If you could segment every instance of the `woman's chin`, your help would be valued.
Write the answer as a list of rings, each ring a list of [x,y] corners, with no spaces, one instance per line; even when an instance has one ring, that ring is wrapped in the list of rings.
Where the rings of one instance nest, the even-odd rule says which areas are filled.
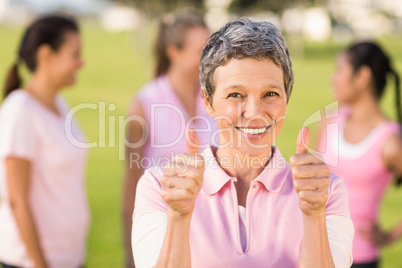
[[[266,157],[270,156],[271,150],[271,145],[265,144],[265,146],[258,147],[254,146],[250,146],[248,145],[241,148],[239,148],[239,150],[241,153],[250,157]]]
[[[266,136],[265,138],[253,139],[248,139],[247,141],[247,138],[242,140],[241,146],[237,147],[238,151],[242,152],[243,154],[247,154],[250,156],[259,156],[268,154],[271,150],[271,147],[272,143]]]
[[[256,156],[263,155],[267,152],[271,152],[271,146],[275,140],[272,135],[270,127],[265,132],[257,134],[244,133],[244,132],[236,128],[233,133],[233,128],[230,129],[220,129],[221,133],[220,138],[220,149],[229,148],[236,151],[252,156]],[[221,135],[225,133],[227,135]]]
[[[71,87],[75,85],[76,83],[76,79],[70,79],[64,83],[64,87]]]

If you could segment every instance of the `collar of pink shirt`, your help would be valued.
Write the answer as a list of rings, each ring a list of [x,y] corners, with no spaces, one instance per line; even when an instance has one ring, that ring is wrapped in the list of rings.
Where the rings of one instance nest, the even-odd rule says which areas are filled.
[[[290,171],[289,165],[275,145],[271,147],[273,154],[267,165],[259,175],[259,176],[254,179],[252,183],[259,182],[270,192],[279,192],[281,189]],[[202,191],[204,195],[212,195],[218,193],[226,183],[232,180],[236,181],[237,179],[228,175],[220,166],[217,161],[214,154],[215,148],[211,147],[207,147],[203,152],[203,156],[205,160],[205,167],[204,178],[215,178],[204,180]],[[237,161],[243,161],[240,159]],[[243,163],[240,162],[239,165]]]

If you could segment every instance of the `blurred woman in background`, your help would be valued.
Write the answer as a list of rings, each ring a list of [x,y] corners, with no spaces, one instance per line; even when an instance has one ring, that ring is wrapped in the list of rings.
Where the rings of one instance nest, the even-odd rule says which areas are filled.
[[[84,184],[85,167],[87,151],[74,146],[66,139],[64,120],[69,108],[59,94],[62,88],[73,85],[76,79],[76,74],[83,64],[81,57],[81,40],[77,23],[71,18],[55,15],[40,18],[33,22],[26,30],[19,48],[16,60],[8,74],[4,90],[5,99],[0,108],[0,190],[1,197],[0,210],[0,261],[4,267],[81,267],[85,261],[85,244],[89,220],[89,215]],[[22,82],[17,70],[23,62],[32,74],[28,83],[20,89]],[[83,135],[77,125],[74,123],[69,127],[77,140],[84,140]]]
[[[336,99],[343,104],[339,111],[338,117],[330,121],[339,123],[339,133],[326,132],[324,123],[319,129],[319,152],[325,152],[325,159],[327,163],[338,163],[336,167],[331,167],[331,172],[336,174],[342,178],[348,191],[351,215],[355,228],[355,234],[353,248],[354,267],[378,267],[380,247],[394,242],[402,236],[402,222],[389,232],[383,231],[379,226],[378,212],[384,192],[391,183],[393,176],[402,176],[402,142],[400,134],[401,127],[400,80],[399,76],[393,67],[389,58],[377,44],[370,42],[361,42],[353,45],[343,52],[338,58],[336,71],[333,77],[332,82]],[[399,123],[387,119],[381,110],[379,102],[386,86],[388,75],[395,79],[396,107]],[[338,144],[339,138],[339,148],[335,148],[334,144]]]
[[[144,118],[143,122],[132,120],[128,125],[127,139],[130,143],[126,150],[126,167],[123,191],[123,216],[125,237],[126,261],[128,267],[134,267],[131,248],[131,235],[132,217],[137,183],[146,168],[167,163],[174,154],[187,152],[184,134],[186,128],[190,126],[197,129],[203,129],[200,134],[201,147],[206,147],[210,142],[211,135],[217,128],[216,124],[205,111],[200,93],[199,74],[199,67],[201,51],[210,35],[209,31],[202,17],[193,12],[181,12],[174,15],[168,15],[161,18],[155,45],[156,66],[155,71],[155,79],[141,89],[130,105],[129,115],[135,118]]]

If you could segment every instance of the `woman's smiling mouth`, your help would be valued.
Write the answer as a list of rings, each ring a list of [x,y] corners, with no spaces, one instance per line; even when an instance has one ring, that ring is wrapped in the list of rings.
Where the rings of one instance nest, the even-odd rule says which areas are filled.
[[[252,135],[258,135],[262,134],[267,131],[270,127],[271,126],[266,126],[268,127],[248,127],[250,128],[236,127],[236,129],[237,129],[243,133],[245,134]]]

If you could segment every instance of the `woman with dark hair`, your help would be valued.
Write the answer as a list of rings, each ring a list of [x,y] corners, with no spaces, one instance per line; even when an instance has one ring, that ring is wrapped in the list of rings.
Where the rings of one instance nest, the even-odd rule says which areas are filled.
[[[137,182],[142,175],[145,168],[161,164],[168,161],[175,153],[184,153],[186,149],[184,134],[187,125],[203,130],[200,138],[203,145],[209,144],[211,133],[217,128],[215,123],[209,116],[204,109],[200,93],[199,72],[200,55],[210,33],[202,17],[193,12],[179,12],[179,13],[167,15],[161,18],[155,45],[156,66],[155,71],[155,79],[140,90],[130,106],[129,115],[133,119],[128,125],[127,139],[129,143],[126,149],[126,167],[123,191],[123,216],[125,236],[126,259],[128,268],[134,266],[131,250],[131,236],[132,216]]]
[[[342,105],[336,118],[330,120],[326,123],[339,123],[339,132],[326,131],[324,123],[320,126],[319,135],[319,151],[325,152],[324,157],[327,163],[338,163],[330,167],[331,171],[343,179],[348,191],[350,205],[351,217],[355,227],[355,236],[353,246],[354,267],[378,267],[380,247],[394,242],[402,237],[402,221],[390,232],[382,231],[378,223],[378,212],[383,195],[390,184],[393,177],[402,175],[402,142],[400,134],[402,118],[401,112],[400,78],[391,63],[390,59],[380,46],[372,42],[361,42],[353,45],[340,54],[337,63],[337,68],[332,80],[335,97]],[[381,111],[379,102],[384,92],[389,77],[395,81],[395,99],[397,115],[399,123],[389,120]],[[396,182],[400,184],[400,178]]]
[[[0,262],[3,267],[80,267],[85,263],[85,243],[89,221],[89,214],[84,185],[85,166],[87,153],[85,149],[78,148],[70,143],[66,137],[64,120],[69,108],[59,94],[62,88],[73,85],[76,79],[76,74],[83,64],[81,57],[81,40],[78,26],[74,19],[57,15],[49,15],[35,20],[25,31],[16,59],[7,77],[4,92],[5,99],[0,108],[0,191],[1,198],[0,209]],[[30,80],[23,86],[17,69],[24,63],[32,74]],[[85,139],[74,121],[69,127],[77,140]]]

